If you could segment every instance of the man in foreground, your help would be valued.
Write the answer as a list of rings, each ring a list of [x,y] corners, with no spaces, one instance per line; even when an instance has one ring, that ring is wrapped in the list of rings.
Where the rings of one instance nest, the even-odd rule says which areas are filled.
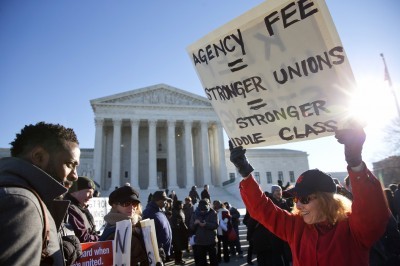
[[[57,124],[50,124],[42,122],[33,125],[26,125],[11,143],[11,157],[0,159],[0,233],[1,237],[0,246],[0,265],[65,265],[58,232],[70,202],[57,199],[68,190],[62,185],[67,179],[71,181],[78,179],[76,168],[79,163],[80,152],[78,140],[73,130]]]

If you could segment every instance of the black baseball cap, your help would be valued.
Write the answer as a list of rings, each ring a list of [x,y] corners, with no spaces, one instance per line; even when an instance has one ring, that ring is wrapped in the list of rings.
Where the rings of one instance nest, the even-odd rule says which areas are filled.
[[[336,185],[333,180],[332,177],[318,169],[314,169],[303,172],[298,178],[296,182],[295,187],[285,191],[293,196],[300,197],[307,196],[316,192],[321,192],[336,193]]]
[[[139,192],[130,186],[123,186],[113,191],[109,196],[109,205],[112,206],[112,204],[130,202],[136,202],[140,203],[139,196]]]
[[[173,200],[168,197],[167,196],[165,191],[158,191],[154,192],[154,193],[152,197],[152,201],[157,202],[155,201],[164,200],[164,201],[171,200],[171,201]]]

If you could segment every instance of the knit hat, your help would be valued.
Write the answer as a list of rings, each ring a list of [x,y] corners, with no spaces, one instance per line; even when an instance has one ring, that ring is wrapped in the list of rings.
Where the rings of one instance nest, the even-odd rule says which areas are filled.
[[[136,202],[140,203],[139,196],[139,192],[130,186],[123,186],[113,191],[109,196],[109,205],[112,206],[112,204],[130,202]]]
[[[277,190],[282,190],[280,186],[276,185],[272,185],[271,188],[271,194],[275,194],[273,193]]]
[[[79,176],[77,181],[74,182],[69,190],[69,192],[75,192],[86,189],[91,189],[95,190],[95,183],[89,177],[83,176]]]
[[[327,174],[317,169],[312,169],[314,170],[309,170],[301,174],[297,180],[294,188],[287,190],[287,192],[294,196],[307,196],[316,192],[321,192],[336,193],[336,185],[331,177]]]

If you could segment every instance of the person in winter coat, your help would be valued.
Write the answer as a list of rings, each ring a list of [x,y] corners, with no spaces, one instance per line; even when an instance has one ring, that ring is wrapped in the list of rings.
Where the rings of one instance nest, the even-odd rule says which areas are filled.
[[[172,230],[168,219],[166,215],[163,210],[166,205],[167,201],[172,199],[168,198],[165,191],[157,191],[153,193],[151,202],[148,203],[145,210],[143,212],[143,219],[153,219],[154,221],[155,227],[158,246],[159,249],[162,249],[166,256],[166,260],[170,260],[172,244]]]
[[[218,264],[216,249],[217,237],[217,230],[218,226],[217,213],[210,206],[208,200],[200,200],[198,206],[193,214],[191,218],[190,225],[190,231],[194,234],[195,242],[193,248],[195,263],[196,266],[204,266],[208,265],[213,266],[217,266]],[[209,258],[209,263],[207,263],[207,254]]]
[[[62,249],[62,240],[59,231],[68,207],[69,201],[59,199],[68,190],[62,185],[67,179],[73,181],[78,179],[76,168],[79,164],[80,156],[79,142],[74,131],[61,125],[41,122],[34,125],[26,125],[11,143],[11,157],[0,158],[0,265],[65,265]],[[44,234],[47,225],[48,234]]]
[[[192,203],[192,201],[190,197],[186,197],[185,200],[185,202],[183,206],[183,209],[185,217],[185,224],[186,224],[189,229],[190,227],[190,223],[191,217],[195,210],[195,206]]]
[[[182,258],[183,253],[182,250],[186,250],[188,247],[188,228],[185,223],[185,216],[183,210],[183,205],[182,201],[178,200],[173,204],[172,215],[170,222],[172,230],[172,239],[174,254],[175,261],[175,265],[183,265],[186,263]]]
[[[192,187],[189,193],[189,197],[191,198],[193,206],[194,205],[196,205],[196,204],[200,199],[200,197],[196,189],[198,188],[196,186],[192,186]]]
[[[101,241],[114,240],[116,228],[116,223],[125,220],[131,220],[132,226],[131,253],[131,265],[149,265],[148,259],[140,226],[141,216],[141,203],[139,199],[139,192],[130,186],[123,186],[113,191],[109,197],[109,204],[111,208],[110,212],[103,217],[106,223],[104,230],[99,240]]]
[[[243,224],[245,224],[247,228],[246,239],[247,240],[249,244],[247,252],[247,256],[246,261],[247,259],[247,264],[251,265],[255,265],[254,264],[252,261],[253,249],[254,249],[252,239],[254,229],[253,226],[256,222],[255,220],[251,218],[249,213],[246,209],[246,213],[243,219]]]
[[[205,184],[203,188],[204,188],[201,193],[201,199],[208,199],[211,204],[211,197],[209,191],[209,185]]]
[[[240,214],[236,207],[231,206],[229,202],[224,202],[224,205],[227,210],[229,210],[231,217],[232,226],[235,231],[237,236],[239,236],[239,235]],[[237,237],[235,241],[229,241],[230,254],[233,256],[236,256],[236,251],[238,254],[239,258],[243,258],[243,253],[239,237]]]
[[[267,196],[272,200],[274,204],[283,210],[287,210],[285,211],[291,212],[291,208],[283,197],[283,191],[281,187],[282,186],[272,185],[271,188],[271,193],[266,193]],[[291,253],[290,248],[287,242],[280,239],[279,240],[282,244],[281,256],[282,256],[285,265],[290,265],[292,261],[292,257]],[[278,252],[274,252],[274,256],[278,254]],[[279,257],[277,260],[279,261]]]
[[[213,207],[217,214],[219,226],[217,230],[218,243],[217,246],[217,254],[218,262],[222,262],[222,255],[223,253],[223,258],[224,262],[228,263],[230,261],[229,246],[229,242],[226,233],[228,230],[228,226],[232,227],[231,220],[231,216],[229,212],[221,202],[217,200],[213,201]],[[222,248],[222,252],[221,251]]]
[[[284,258],[284,246],[285,242],[272,233],[261,224],[257,221],[249,217],[247,222],[248,228],[248,232],[251,236],[251,241],[253,246],[253,250],[257,255],[257,261],[258,265],[281,266],[290,265],[289,262],[286,265]],[[271,199],[276,205],[282,209],[288,210],[288,207],[282,202],[277,200],[274,195],[278,198],[279,194],[281,195],[282,189],[278,185],[273,185],[271,189],[271,193],[264,191],[265,195]]]
[[[95,185],[93,181],[90,178],[81,176],[73,184],[64,198],[71,201],[71,203],[68,209],[68,222],[71,226],[81,243],[90,242],[95,242],[99,240],[99,235],[97,231],[95,226],[94,219],[88,208],[88,202],[93,196]]]
[[[336,130],[335,135],[339,143],[344,144],[345,157],[353,194],[353,204],[346,198],[336,193],[336,186],[331,177],[318,169],[308,170],[300,175],[290,192],[294,197],[295,206],[292,213],[282,210],[263,194],[251,173],[254,169],[247,160],[244,149],[240,147],[233,148],[232,142],[230,144],[231,155],[230,159],[244,178],[240,184],[240,192],[243,200],[251,216],[276,235],[289,243],[292,253],[294,266],[303,265],[369,265],[369,252],[374,242],[378,240],[385,230],[390,214],[380,182],[367,168],[362,159],[361,152],[365,137],[364,131],[359,125],[351,129]]]

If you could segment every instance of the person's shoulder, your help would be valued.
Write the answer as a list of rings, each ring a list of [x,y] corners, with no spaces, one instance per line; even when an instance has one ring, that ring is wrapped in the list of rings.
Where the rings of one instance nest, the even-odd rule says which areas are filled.
[[[110,226],[106,226],[102,234],[99,239],[99,241],[104,241],[114,239],[114,237],[116,229],[116,225],[108,225]]]
[[[10,206],[10,204],[19,204],[23,203],[21,207],[24,208],[23,204],[24,205],[31,203],[35,204],[39,204],[39,200],[37,196],[30,190],[25,188],[19,187],[7,186],[9,187],[0,187],[3,191],[0,195],[0,200],[7,202],[7,205]]]

